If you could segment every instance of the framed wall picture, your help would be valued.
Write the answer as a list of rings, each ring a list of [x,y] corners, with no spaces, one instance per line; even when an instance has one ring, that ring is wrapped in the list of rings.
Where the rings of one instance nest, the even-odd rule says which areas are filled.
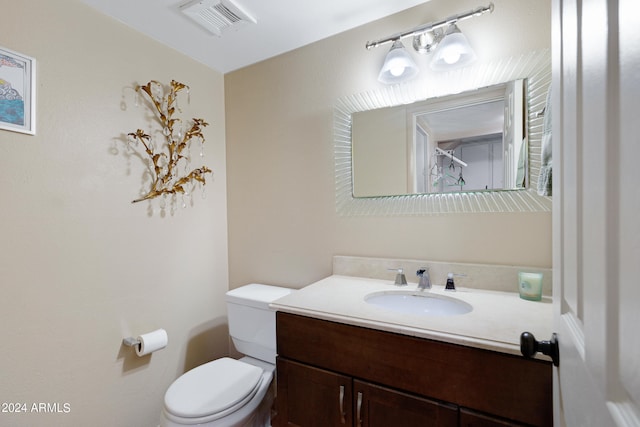
[[[0,129],[35,135],[35,80],[36,76],[35,59],[25,55],[0,47]]]

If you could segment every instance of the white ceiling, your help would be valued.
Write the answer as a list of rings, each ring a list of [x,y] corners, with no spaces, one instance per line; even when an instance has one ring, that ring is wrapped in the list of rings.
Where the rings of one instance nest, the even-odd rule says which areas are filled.
[[[423,3],[429,0],[232,0],[239,6],[255,18],[257,23],[226,33],[219,37],[212,35],[184,15],[178,8],[190,0],[81,0],[99,11],[200,62],[222,73],[226,73],[261,61]]]
[[[426,123],[437,141],[444,141],[472,136],[484,135],[503,132],[504,120],[504,100],[487,102],[427,113],[419,118]]]

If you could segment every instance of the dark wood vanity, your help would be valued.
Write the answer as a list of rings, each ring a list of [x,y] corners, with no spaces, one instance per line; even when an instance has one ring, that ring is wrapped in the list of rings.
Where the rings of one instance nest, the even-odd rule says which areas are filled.
[[[272,422],[273,426],[327,427],[332,426],[398,427],[461,426],[552,426],[552,362],[492,351],[350,325],[282,312],[277,312],[277,384],[276,413]]]

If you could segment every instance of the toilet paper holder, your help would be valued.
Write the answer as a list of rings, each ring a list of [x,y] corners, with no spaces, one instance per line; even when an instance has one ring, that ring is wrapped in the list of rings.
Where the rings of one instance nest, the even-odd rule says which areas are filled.
[[[129,338],[124,338],[122,342],[125,346],[133,347],[135,346],[139,346],[141,343],[142,342],[138,339],[134,337],[127,337]]]
[[[136,337],[128,337],[123,339],[122,344],[126,346],[134,348],[137,355],[141,357],[162,349],[166,347],[168,343],[167,331],[163,329],[158,329],[148,333],[142,334]]]

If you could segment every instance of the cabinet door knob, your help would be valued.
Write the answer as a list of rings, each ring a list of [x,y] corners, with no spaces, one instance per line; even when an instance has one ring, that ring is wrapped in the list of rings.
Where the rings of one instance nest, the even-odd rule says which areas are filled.
[[[545,355],[550,356],[555,366],[559,366],[559,348],[557,334],[553,333],[550,341],[537,341],[532,333],[528,332],[523,332],[520,337],[520,347],[522,355],[526,358],[532,358],[538,351]]]

